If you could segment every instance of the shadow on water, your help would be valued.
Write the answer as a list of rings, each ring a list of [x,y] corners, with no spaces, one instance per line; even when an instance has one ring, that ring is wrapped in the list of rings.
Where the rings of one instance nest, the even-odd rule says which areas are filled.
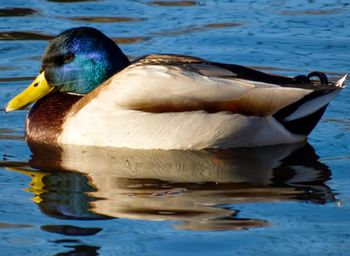
[[[4,162],[0,164],[8,169],[31,176],[32,180],[28,190],[34,194],[33,202],[37,203],[43,213],[49,216],[62,219],[92,220],[118,218],[139,219],[156,221],[165,220],[179,221],[174,228],[189,230],[239,230],[270,225],[269,219],[253,219],[236,209],[234,204],[291,201],[303,201],[320,204],[334,200],[334,195],[325,182],[330,179],[331,172],[325,164],[321,163],[313,148],[308,144],[293,144],[270,147],[213,151],[173,151],[149,150],[110,149],[91,147],[66,146],[62,148],[53,148],[31,145],[33,156],[28,164]],[[93,235],[99,232],[98,228],[82,228],[71,226],[42,226],[42,230],[69,235]]]

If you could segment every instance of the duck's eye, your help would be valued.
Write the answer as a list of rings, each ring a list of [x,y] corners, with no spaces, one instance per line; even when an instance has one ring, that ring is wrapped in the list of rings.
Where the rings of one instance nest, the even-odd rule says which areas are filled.
[[[68,63],[72,61],[74,58],[74,54],[72,53],[68,53],[64,55],[64,63]]]

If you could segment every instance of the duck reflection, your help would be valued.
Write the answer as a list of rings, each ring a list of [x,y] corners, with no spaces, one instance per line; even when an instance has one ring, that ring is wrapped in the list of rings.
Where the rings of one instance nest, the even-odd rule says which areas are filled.
[[[87,245],[80,245],[80,244],[78,245],[64,246],[70,249],[69,251],[61,253],[56,254],[53,256],[95,256],[100,255],[98,251],[101,248],[99,247]]]
[[[79,219],[105,219],[113,217],[135,219],[180,221],[176,228],[191,230],[236,230],[269,225],[268,220],[253,219],[234,209],[234,204],[299,200],[322,204],[335,198],[325,183],[330,177],[331,173],[328,167],[319,161],[314,149],[307,143],[258,148],[211,151],[173,151],[151,150],[109,149],[104,148],[73,146],[66,146],[62,148],[52,148],[30,145],[33,153],[30,166],[41,171],[30,171],[32,178],[31,190],[35,195],[34,200],[45,214],[58,218]]]

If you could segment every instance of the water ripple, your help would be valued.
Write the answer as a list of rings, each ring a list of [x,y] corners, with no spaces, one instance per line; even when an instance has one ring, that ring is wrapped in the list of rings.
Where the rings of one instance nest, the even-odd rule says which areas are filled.
[[[67,18],[67,19],[75,21],[94,22],[97,23],[106,23],[125,22],[137,22],[146,20],[142,18],[123,17],[118,17],[106,16],[102,17],[98,16],[88,16],[84,17],[71,17]]]
[[[13,82],[26,81],[30,81],[35,79],[35,77],[1,77],[0,79],[0,83],[5,82]]]
[[[8,8],[4,8],[0,9],[0,17],[8,17],[25,16],[30,16],[38,12],[34,9],[28,8],[22,8],[10,7]]]
[[[193,6],[198,5],[198,2],[196,1],[152,1],[148,3],[149,5],[164,6],[172,6],[170,7],[179,6]]]
[[[33,227],[32,225],[26,224],[16,224],[4,223],[0,223],[0,230],[3,229],[18,228],[24,228]]]
[[[142,42],[147,40],[151,37],[144,37],[140,36],[138,37],[113,37],[112,40],[118,44],[132,44]]]
[[[53,36],[51,35],[35,32],[15,31],[9,31],[7,32],[0,32],[0,40],[3,41],[25,40],[48,40],[53,38]]]
[[[288,16],[296,16],[313,15],[325,15],[337,13],[340,10],[330,9],[328,10],[285,10],[280,12],[280,14]]]
[[[100,0],[46,0],[49,2],[64,3],[69,3],[84,2],[93,2],[91,1],[96,2]]]
[[[173,36],[189,34],[199,32],[204,32],[213,29],[225,28],[232,27],[237,27],[242,26],[242,24],[235,22],[223,22],[219,23],[212,23],[201,25],[190,25],[185,27],[179,28],[173,28],[168,30],[164,30],[159,32],[156,32],[151,35],[155,36]]]

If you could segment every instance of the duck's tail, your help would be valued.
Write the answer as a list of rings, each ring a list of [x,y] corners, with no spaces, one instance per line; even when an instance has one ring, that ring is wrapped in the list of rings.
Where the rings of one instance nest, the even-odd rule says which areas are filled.
[[[327,84],[327,86],[320,86],[320,87],[296,102],[283,108],[273,115],[275,119],[279,121],[284,127],[294,134],[298,134],[307,136],[312,130],[316,125],[324,113],[328,105],[339,93],[341,89],[345,88],[345,81],[348,75],[346,75],[333,84]]]

